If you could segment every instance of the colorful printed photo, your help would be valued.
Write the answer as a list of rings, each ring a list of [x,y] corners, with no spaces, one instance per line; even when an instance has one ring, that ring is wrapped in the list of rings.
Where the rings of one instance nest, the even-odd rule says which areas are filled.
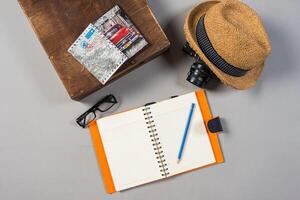
[[[145,47],[148,43],[142,35],[133,24],[128,17],[124,12],[119,6],[115,6],[110,10],[98,19],[94,24],[101,33],[102,33],[114,44],[129,58],[130,58]]]

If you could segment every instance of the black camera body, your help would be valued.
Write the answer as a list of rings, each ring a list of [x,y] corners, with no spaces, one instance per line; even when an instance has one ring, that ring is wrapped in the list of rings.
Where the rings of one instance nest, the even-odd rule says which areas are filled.
[[[196,53],[190,46],[188,42],[186,42],[183,47],[183,51],[192,57],[194,57],[195,61],[191,66],[191,67],[186,80],[200,88],[205,88],[207,82],[213,77],[213,73],[209,68],[201,59]]]

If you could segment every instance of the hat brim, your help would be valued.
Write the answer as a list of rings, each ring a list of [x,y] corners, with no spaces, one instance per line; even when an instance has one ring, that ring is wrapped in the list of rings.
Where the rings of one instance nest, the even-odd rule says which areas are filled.
[[[247,89],[254,86],[260,75],[264,67],[264,63],[260,66],[255,67],[249,71],[242,77],[237,77],[231,76],[218,69],[215,65],[211,63],[202,51],[199,46],[196,37],[196,30],[197,24],[201,16],[206,13],[207,10],[221,1],[209,1],[207,2],[201,3],[192,9],[188,14],[185,20],[184,27],[184,31],[186,38],[187,42],[189,43],[191,47],[200,57],[223,83],[237,89]]]

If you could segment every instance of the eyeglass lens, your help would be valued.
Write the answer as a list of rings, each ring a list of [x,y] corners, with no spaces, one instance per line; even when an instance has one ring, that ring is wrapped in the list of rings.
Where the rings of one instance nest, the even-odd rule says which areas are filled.
[[[116,98],[112,95],[108,95],[101,101],[90,109],[90,111],[83,116],[77,119],[77,123],[84,128],[91,122],[96,119],[96,111],[102,112],[106,112],[107,111],[114,106],[117,102]]]

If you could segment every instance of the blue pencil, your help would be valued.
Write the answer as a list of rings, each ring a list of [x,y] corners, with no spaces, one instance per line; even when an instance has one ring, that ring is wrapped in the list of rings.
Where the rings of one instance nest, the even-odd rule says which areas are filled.
[[[178,162],[179,162],[182,156],[183,150],[185,145],[186,139],[188,132],[188,131],[190,124],[193,113],[195,107],[195,103],[192,103],[188,119],[188,121],[187,121],[184,133],[182,141],[180,148],[180,150],[178,156]]]

